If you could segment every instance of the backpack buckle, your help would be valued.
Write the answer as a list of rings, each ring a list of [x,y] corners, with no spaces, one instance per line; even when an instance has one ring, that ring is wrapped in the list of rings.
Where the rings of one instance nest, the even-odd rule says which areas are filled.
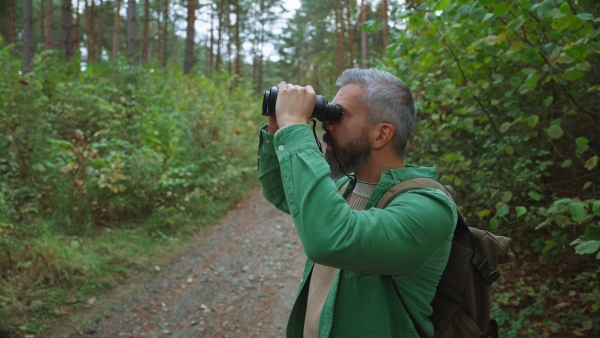
[[[490,285],[500,278],[500,274],[498,270],[491,266],[491,265],[485,257],[480,254],[476,252],[473,256],[471,262],[477,269],[488,285]]]

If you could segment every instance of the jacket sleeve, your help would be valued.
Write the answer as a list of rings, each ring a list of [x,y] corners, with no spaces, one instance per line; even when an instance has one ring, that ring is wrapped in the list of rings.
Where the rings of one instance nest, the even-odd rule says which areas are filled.
[[[276,134],[274,148],[279,161],[283,187],[291,215],[308,258],[317,263],[342,269],[389,275],[406,275],[414,273],[426,264],[440,250],[446,249],[456,223],[456,209],[444,194],[434,189],[424,189],[408,192],[397,197],[385,209],[371,208],[367,210],[352,210],[338,192],[335,184],[329,177],[329,167],[321,154],[311,140],[310,127],[303,125],[293,125]]]
[[[259,136],[258,159],[258,173],[263,195],[267,200],[277,208],[282,211],[289,214],[289,211],[283,188],[281,177],[281,173],[278,159],[275,152],[273,143],[274,135],[267,132],[266,125],[260,129]]]

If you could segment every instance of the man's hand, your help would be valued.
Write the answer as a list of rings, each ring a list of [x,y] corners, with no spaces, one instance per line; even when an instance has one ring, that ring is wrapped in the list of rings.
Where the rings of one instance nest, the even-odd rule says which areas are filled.
[[[289,125],[296,124],[308,124],[316,101],[316,95],[313,88],[310,85],[305,87],[295,86],[282,81],[278,86],[279,91],[276,103],[276,122],[275,126],[282,128]],[[269,121],[269,132],[271,132],[271,118]]]

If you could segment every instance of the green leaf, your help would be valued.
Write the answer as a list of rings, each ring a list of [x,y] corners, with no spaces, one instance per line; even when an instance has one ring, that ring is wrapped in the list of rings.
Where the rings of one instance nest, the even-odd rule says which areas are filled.
[[[589,141],[587,138],[583,137],[579,137],[575,140],[576,146],[576,153],[579,158],[583,153],[589,149]]]
[[[507,203],[511,200],[513,196],[512,192],[508,191],[507,191],[502,195],[501,200],[502,202]]]
[[[548,252],[552,249],[557,246],[557,242],[553,240],[547,240],[546,243],[545,247],[541,251],[545,253]]]
[[[491,212],[491,210],[490,209],[486,209],[481,211],[477,214],[477,215],[479,219],[482,219],[488,216]]]
[[[561,165],[562,168],[567,168],[571,166],[572,162],[572,160],[570,159],[568,159],[564,161],[563,162]]]
[[[592,211],[594,215],[600,216],[600,200],[595,200],[593,204]]]
[[[560,12],[564,13],[568,13],[570,10],[570,6],[568,2],[563,2],[565,3],[562,3],[559,9],[560,9]]]
[[[536,115],[534,115],[527,118],[527,122],[528,126],[533,127],[535,127],[537,124],[539,120],[539,117]]]
[[[489,224],[490,228],[494,229],[498,228],[499,224],[499,220],[495,217],[490,219]]]
[[[574,81],[583,77],[584,75],[585,74],[581,71],[577,70],[572,70],[574,71],[571,71],[559,74],[560,77],[566,80],[570,81]]]
[[[540,201],[543,197],[542,195],[534,191],[530,191],[528,194],[530,198],[531,198],[536,201]]]
[[[505,132],[510,128],[511,124],[510,122],[506,122],[504,123],[500,126],[500,130],[503,134]]]
[[[563,136],[564,133],[562,129],[559,125],[553,125],[548,128],[547,132],[550,138],[555,139],[557,139]]]
[[[497,212],[496,217],[501,217],[505,216],[510,212],[510,208],[506,203],[502,202],[498,202],[496,205],[496,210]]]
[[[482,20],[485,14],[485,9],[481,7],[478,7],[473,10],[470,15],[473,20],[477,21]]]
[[[554,8],[554,4],[552,0],[546,0],[542,2],[542,3],[538,8],[538,12],[537,14],[540,19],[542,18],[549,12]]]
[[[515,31],[517,30],[524,24],[525,20],[523,16],[524,15],[519,16],[519,17],[508,23],[507,27],[513,31]]]
[[[588,241],[584,241],[580,244],[575,247],[576,253],[582,255],[588,254],[592,254],[597,251],[600,247],[600,242],[596,240],[586,240]]]
[[[555,223],[561,227],[564,227],[568,225],[572,224],[571,220],[569,217],[562,215],[555,215],[554,217],[553,215]]]
[[[586,169],[590,170],[594,169],[597,165],[598,161],[598,156],[594,156],[592,157],[586,161],[584,165]]]
[[[594,19],[594,16],[592,14],[588,13],[580,13],[582,14],[577,14],[576,16],[583,20],[588,21]]]
[[[451,2],[451,0],[441,0],[438,4],[433,7],[432,11],[435,11],[442,10],[449,6]]]
[[[592,224],[588,226],[587,226],[585,230],[585,238],[588,240],[596,240],[596,241],[600,240],[600,225],[598,224]]]
[[[587,208],[585,204],[581,202],[574,202],[576,203],[571,203],[569,206],[569,211],[574,221],[580,221],[584,219],[588,214]]]
[[[518,206],[514,209],[516,209],[516,213],[517,217],[520,217],[526,214],[527,212],[527,208],[523,206]]]
[[[484,43],[491,46],[491,45],[495,45],[498,41],[498,37],[495,35],[489,35],[484,39]]]

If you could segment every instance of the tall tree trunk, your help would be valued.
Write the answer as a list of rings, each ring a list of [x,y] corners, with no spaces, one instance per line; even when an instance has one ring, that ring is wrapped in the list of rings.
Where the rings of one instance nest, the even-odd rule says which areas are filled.
[[[207,60],[208,61],[207,68],[207,76],[210,76],[212,72],[213,63],[214,55],[213,51],[214,49],[214,17],[215,13],[216,13],[214,8],[213,3],[211,3],[210,8],[211,8],[210,21],[210,36],[209,47],[207,50],[208,55]]]
[[[187,26],[186,33],[186,40],[185,53],[184,68],[183,70],[184,74],[189,74],[190,71],[194,64],[195,60],[194,46],[195,46],[194,40],[195,36],[195,26],[196,16],[195,18],[196,4],[197,0],[188,0]]]
[[[231,10],[230,5],[227,0],[225,14],[225,19],[228,39],[227,50],[227,55],[228,73],[232,75],[232,57],[231,59],[232,51],[232,44],[235,38],[231,36],[232,29],[231,28]]]
[[[218,72],[220,69],[222,58],[221,52],[222,36],[222,31],[224,26],[223,23],[223,0],[218,0],[217,14],[218,18],[217,43],[217,48],[216,61],[215,68]]]
[[[46,41],[45,36],[46,32],[45,28],[45,16],[44,14],[45,2],[46,1],[42,0],[40,2],[40,40],[42,43]],[[48,0],[50,1],[52,0]]]
[[[71,50],[71,56],[79,55],[80,49],[80,17],[81,19],[80,10],[81,0],[76,1],[77,6],[75,9],[75,18],[76,16],[75,24],[71,28],[71,42],[70,46]]]
[[[241,17],[240,10],[240,5],[239,0],[235,0],[234,4],[235,8],[235,15],[236,19],[235,24],[235,44],[236,48],[235,67],[235,73],[238,77],[241,77],[241,60],[242,56],[241,51],[240,26],[240,21]]]
[[[45,40],[45,45],[46,49],[50,49],[52,48],[53,40],[54,29],[53,24],[53,0],[48,0],[47,4],[46,17],[47,21],[46,24],[47,26]]]
[[[128,58],[130,63],[137,63],[137,24],[136,1],[134,0],[128,0],[127,17],[127,44]]]
[[[382,0],[382,6],[381,13],[383,25],[384,25],[383,30],[383,54],[385,55],[388,42],[389,29],[388,22],[388,15],[387,0]]]
[[[144,11],[144,25],[143,38],[142,61],[144,63],[148,63],[149,41],[149,32],[150,10],[150,2],[149,0],[145,0]]]
[[[16,11],[15,0],[8,0],[8,11],[9,21],[8,25],[9,29],[8,34],[8,43],[13,45],[16,41]]]
[[[361,29],[361,68],[368,68],[368,64],[367,57],[368,59],[367,41],[367,37],[366,32],[361,28],[365,26],[364,25],[366,21],[366,17],[367,17],[365,0],[361,0],[361,17],[360,15]]]
[[[118,53],[119,43],[120,20],[120,12],[121,0],[116,0],[116,8],[114,20],[113,40],[112,43],[112,53],[111,55],[113,62],[116,62]]]
[[[349,60],[350,58],[349,66],[350,68],[354,68],[354,34],[353,36],[354,27],[351,22],[351,11],[350,0],[345,0],[346,6],[347,21],[348,33],[348,38]]]
[[[335,50],[336,52],[335,63],[337,74],[341,74],[345,67],[345,56],[344,37],[343,24],[344,20],[343,13],[340,12],[342,7],[340,2],[341,0],[333,0],[333,6],[335,17]]]
[[[167,64],[168,54],[168,34],[169,12],[169,0],[165,0],[164,3],[165,9],[164,7],[163,18],[163,40],[162,49],[163,47],[162,56],[163,56],[162,61],[163,68],[166,68]]]
[[[23,3],[24,24],[23,29],[23,73],[26,74],[32,70],[32,61],[34,52],[33,33],[33,0],[24,0]]]
[[[88,3],[88,0],[86,0],[86,7],[85,11],[86,23],[86,46],[88,55],[87,62],[95,62],[94,34],[94,0],[91,0],[91,3]]]
[[[72,18],[72,9],[71,0],[62,0],[61,9],[61,15],[62,47],[65,54],[66,59],[70,61],[72,58],[72,53],[71,40],[72,36],[71,32]]]
[[[97,27],[95,30],[96,34],[95,41],[96,42],[95,46],[97,53],[95,53],[96,57],[96,61],[99,62],[102,60],[103,50],[103,41],[104,11],[104,7],[103,0],[100,0],[99,6],[97,8],[97,15],[96,17]]]

